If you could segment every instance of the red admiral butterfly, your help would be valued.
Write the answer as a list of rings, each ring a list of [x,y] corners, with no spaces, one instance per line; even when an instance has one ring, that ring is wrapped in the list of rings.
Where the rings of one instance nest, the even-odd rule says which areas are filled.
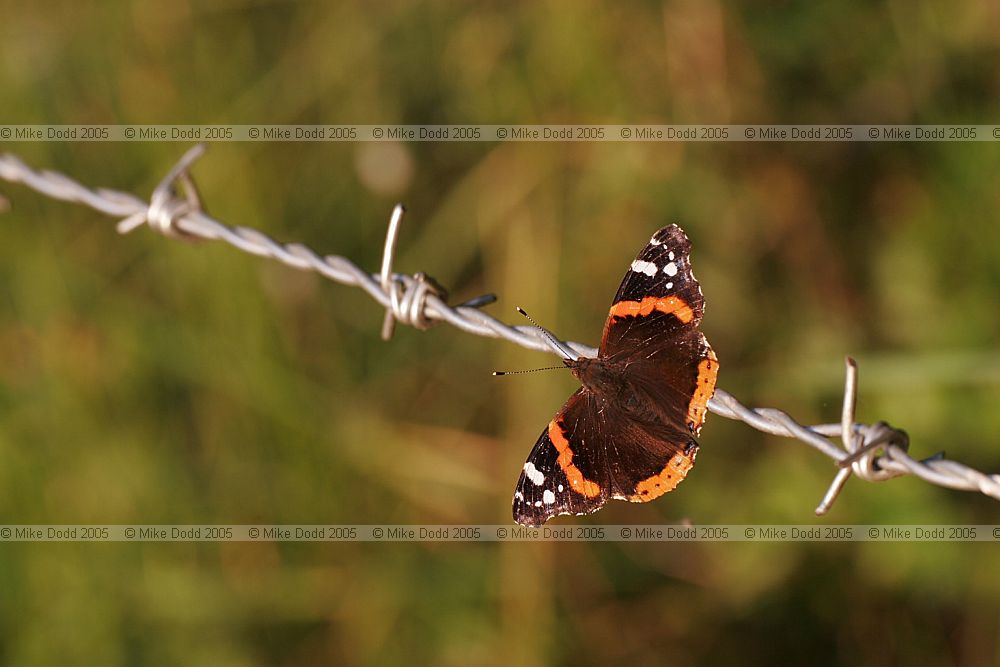
[[[610,499],[647,502],[673,490],[693,466],[698,447],[694,438],[700,431],[716,382],[719,360],[698,327],[704,312],[704,297],[689,265],[690,242],[679,226],[671,225],[658,231],[630,265],[611,306],[597,357],[563,360],[583,386],[573,394],[540,436],[524,465],[513,500],[513,520],[522,525],[539,526],[555,515],[594,513]]]

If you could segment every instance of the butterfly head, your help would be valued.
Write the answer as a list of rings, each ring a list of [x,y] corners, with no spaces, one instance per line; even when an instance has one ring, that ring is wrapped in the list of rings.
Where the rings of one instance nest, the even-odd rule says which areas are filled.
[[[563,362],[581,382],[585,388],[596,395],[608,397],[623,397],[629,395],[626,376],[621,366],[605,358],[580,357],[574,360],[567,359]]]

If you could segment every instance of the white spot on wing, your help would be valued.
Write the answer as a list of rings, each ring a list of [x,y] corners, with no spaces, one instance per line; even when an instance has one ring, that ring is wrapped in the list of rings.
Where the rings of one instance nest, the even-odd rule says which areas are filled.
[[[656,239],[655,234],[649,241],[650,245],[658,246],[662,245],[662,242]]]
[[[675,276],[678,272],[678,267],[674,262],[670,262],[664,266],[664,271],[666,275],[671,276]]]
[[[543,503],[548,505],[555,504],[555,494],[550,490],[545,490],[543,494]]]
[[[561,492],[565,489],[564,488],[562,484],[559,484],[558,487],[558,491]]]
[[[675,253],[672,251],[670,251],[668,255],[668,259],[672,261],[673,260],[675,259]]]
[[[651,277],[655,275],[658,270],[656,265],[650,262],[638,259],[632,262],[631,267],[632,271],[645,274]]]
[[[666,289],[672,289],[674,285],[673,282],[669,282],[665,285]]]
[[[533,482],[537,486],[541,486],[545,480],[544,474],[535,467],[531,461],[525,463],[524,467],[524,471],[529,480]]]
[[[522,502],[524,501],[524,495],[519,491],[517,491],[514,496],[517,501]]]

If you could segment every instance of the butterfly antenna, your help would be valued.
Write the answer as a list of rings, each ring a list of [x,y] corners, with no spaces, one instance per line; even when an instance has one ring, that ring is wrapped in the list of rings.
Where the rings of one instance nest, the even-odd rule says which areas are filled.
[[[551,332],[540,325],[524,310],[518,306],[517,311],[531,322],[543,334],[553,347],[557,351],[567,360],[575,360],[580,356],[563,343],[556,338]]]
[[[566,369],[566,366],[555,366],[551,367],[548,367],[532,369],[511,371],[495,371],[491,374],[498,376],[522,374],[548,370]]]

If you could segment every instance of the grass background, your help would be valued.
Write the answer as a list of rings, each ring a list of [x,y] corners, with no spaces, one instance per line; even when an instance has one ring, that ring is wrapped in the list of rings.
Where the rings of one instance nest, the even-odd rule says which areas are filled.
[[[1000,225],[1000,151],[995,143],[479,143],[215,144],[194,170],[211,214],[377,268],[389,210],[398,199],[409,205],[396,268],[433,274],[459,301],[489,290],[501,297],[489,310],[510,321],[518,304],[566,338],[596,344],[608,304],[625,267],[654,228],[678,221],[693,239],[695,267],[709,303],[703,328],[721,358],[720,385],[748,404],[781,407],[808,424],[838,419],[844,354],[861,363],[860,419],[905,427],[918,457],[941,450],[982,470],[1000,470]],[[402,328],[388,345],[377,337],[383,313],[361,293],[220,246],[167,242],[144,230],[122,239],[99,214],[0,183],[13,208],[0,217],[0,523],[507,523],[517,473],[538,433],[574,386],[559,373],[496,380],[489,371],[547,365],[553,357],[441,327],[425,333]],[[1000,664],[1000,571],[995,544],[7,544],[0,547],[0,662],[14,665],[669,664]],[[989,2],[722,3],[718,2],[461,4],[257,2],[0,3],[0,113],[4,123],[984,123],[996,121],[1000,91],[1000,10]],[[559,523],[998,523],[996,501],[903,478],[876,486],[853,480],[827,519],[811,514],[835,470],[806,447],[710,415],[697,467],[678,491],[650,505],[613,504],[593,517]],[[87,183],[148,194],[187,144],[38,143],[6,145],[31,164],[64,172]]]

